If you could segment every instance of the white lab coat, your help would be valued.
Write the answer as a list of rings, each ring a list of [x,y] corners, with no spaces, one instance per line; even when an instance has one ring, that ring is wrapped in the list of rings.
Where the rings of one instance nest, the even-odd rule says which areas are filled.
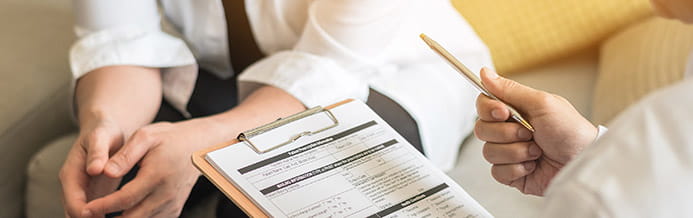
[[[688,79],[649,95],[616,118],[608,131],[574,160],[569,163],[554,179],[547,191],[546,206],[543,217],[659,217],[693,217],[693,79]],[[688,75],[693,70],[689,65]]]

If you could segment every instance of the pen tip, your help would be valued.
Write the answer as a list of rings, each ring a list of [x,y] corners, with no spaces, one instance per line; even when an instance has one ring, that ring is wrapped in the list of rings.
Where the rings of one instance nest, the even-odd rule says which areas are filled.
[[[423,33],[422,33],[418,36],[420,36],[420,38],[424,39],[428,37]]]
[[[527,121],[523,120],[520,122],[521,124],[522,125],[532,132],[535,132],[535,130]]]

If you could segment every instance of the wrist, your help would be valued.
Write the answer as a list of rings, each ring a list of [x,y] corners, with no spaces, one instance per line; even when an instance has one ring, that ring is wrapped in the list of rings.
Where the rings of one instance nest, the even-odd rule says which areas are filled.
[[[238,129],[237,123],[231,120],[224,117],[220,115],[222,114],[212,116],[194,119],[188,121],[194,126],[194,128],[202,134],[206,135],[209,143],[202,146],[205,147],[212,146],[221,143],[228,142],[236,138],[238,134],[242,131]]]
[[[107,122],[112,122],[112,118],[103,110],[93,108],[85,109],[80,108],[77,115],[80,131],[87,131],[91,129],[95,128],[101,124]]]
[[[129,138],[136,130],[149,123],[150,122],[134,122],[128,119],[123,119],[123,114],[118,114],[114,111],[110,111],[103,108],[95,107],[83,108],[85,109],[80,108],[78,111],[78,120],[80,132],[89,131],[100,126],[107,125],[115,127],[121,132],[122,132],[125,138]]]
[[[586,148],[594,143],[599,136],[599,128],[587,121],[585,126],[580,133],[579,132],[580,137],[579,141],[576,141],[576,151],[574,155],[578,155],[579,154]]]

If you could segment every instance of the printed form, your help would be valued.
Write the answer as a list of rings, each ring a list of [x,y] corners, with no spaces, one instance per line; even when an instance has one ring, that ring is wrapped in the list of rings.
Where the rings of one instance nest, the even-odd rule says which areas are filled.
[[[434,166],[408,142],[363,103],[359,101],[353,101],[330,110],[339,121],[339,126],[308,137],[303,137],[292,143],[266,153],[258,154],[245,141],[207,154],[207,160],[269,215],[273,217],[406,217],[490,217],[492,216],[450,178]],[[317,113],[265,133],[252,139],[253,143],[279,143],[307,129],[314,130],[328,125],[332,122],[325,113]]]

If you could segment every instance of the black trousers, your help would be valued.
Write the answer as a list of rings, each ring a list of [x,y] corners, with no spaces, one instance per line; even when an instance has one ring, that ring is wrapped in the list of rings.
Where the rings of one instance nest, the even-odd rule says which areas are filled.
[[[237,82],[235,77],[227,79],[220,79],[214,75],[204,70],[200,70],[191,98],[187,106],[187,108],[193,118],[208,116],[224,112],[232,108],[238,104],[237,89]],[[400,106],[392,100],[385,96],[375,91],[371,90],[367,103],[370,107],[408,141],[413,144],[416,149],[423,153],[423,151],[417,125],[410,115]],[[216,211],[218,217],[246,217],[246,215],[227,198],[212,184],[205,177],[200,177],[194,187],[183,209],[184,213],[188,209],[193,207],[211,194],[219,193],[220,198]],[[155,122],[167,121],[172,122],[181,121],[186,119],[182,114],[175,109],[167,101],[162,101],[162,104],[156,117]],[[123,180],[121,186],[133,179],[136,174],[137,167],[128,173]]]

